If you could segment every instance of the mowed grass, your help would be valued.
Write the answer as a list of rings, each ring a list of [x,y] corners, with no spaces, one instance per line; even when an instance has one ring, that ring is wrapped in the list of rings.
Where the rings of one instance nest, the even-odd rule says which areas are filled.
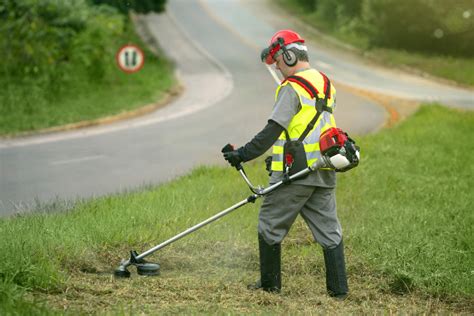
[[[164,185],[116,196],[110,196],[78,203],[73,209],[60,213],[61,205],[43,207],[48,213],[2,219],[0,223],[0,251],[5,255],[0,264],[0,312],[41,313],[48,311],[63,311],[93,313],[245,313],[260,314],[331,313],[452,312],[473,313],[474,299],[473,217],[472,178],[474,170],[469,158],[474,152],[473,144],[469,137],[474,130],[474,113],[460,112],[432,105],[424,107],[412,117],[398,126],[357,140],[362,147],[362,164],[356,169],[339,176],[338,193],[339,214],[344,228],[348,271],[351,294],[345,302],[337,302],[327,297],[325,290],[324,263],[320,247],[314,243],[303,221],[297,220],[283,244],[283,293],[279,295],[248,291],[245,286],[258,278],[257,217],[259,203],[249,205],[161,250],[148,259],[161,263],[162,275],[154,278],[138,277],[132,269],[132,279],[116,280],[110,275],[131,248],[141,252],[209,217],[248,196],[249,191],[234,169],[221,167],[200,167],[188,175]],[[256,182],[265,184],[266,178],[262,160],[247,165],[247,173]]]

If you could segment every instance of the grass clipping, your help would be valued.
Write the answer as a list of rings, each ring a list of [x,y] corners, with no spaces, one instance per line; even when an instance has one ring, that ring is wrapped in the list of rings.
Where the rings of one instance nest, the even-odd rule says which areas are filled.
[[[427,106],[398,126],[358,140],[362,148],[362,164],[352,172],[338,176],[338,212],[344,227],[350,295],[343,303],[335,301],[326,296],[324,264],[321,248],[312,242],[310,233],[301,219],[297,220],[283,244],[283,293],[279,295],[247,290],[246,285],[258,279],[257,215],[259,204],[251,204],[159,251],[147,259],[161,263],[161,277],[139,277],[131,267],[132,279],[120,280],[112,278],[112,272],[131,249],[142,252],[245,198],[249,191],[232,168],[200,167],[189,174],[165,185],[127,194],[100,198],[77,204],[74,209],[63,213],[43,214],[4,219],[0,223],[0,251],[8,255],[0,262],[2,303],[0,310],[30,313],[38,307],[43,314],[46,310],[93,313],[100,312],[125,313],[247,313],[257,314],[278,313],[372,313],[402,311],[411,313],[450,312],[473,313],[473,201],[470,191],[473,186],[473,166],[465,162],[474,152],[473,143],[465,140],[473,132],[474,116],[471,112],[460,112],[436,106]],[[248,175],[258,183],[266,183],[266,175],[261,160],[247,165]]]

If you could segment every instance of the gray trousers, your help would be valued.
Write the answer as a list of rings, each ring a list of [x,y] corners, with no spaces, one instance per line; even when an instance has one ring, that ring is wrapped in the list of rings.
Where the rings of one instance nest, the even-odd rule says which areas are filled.
[[[258,231],[263,237],[266,242],[271,245],[279,243],[282,241],[289,231],[298,214],[302,214],[301,215],[309,227],[316,242],[326,249],[335,248],[342,241],[342,231],[340,223],[337,217],[336,204],[335,189],[293,184],[283,186],[265,196],[259,215]]]

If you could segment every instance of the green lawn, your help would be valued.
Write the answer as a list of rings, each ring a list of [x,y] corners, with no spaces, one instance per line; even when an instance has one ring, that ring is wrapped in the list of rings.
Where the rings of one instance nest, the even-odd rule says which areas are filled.
[[[320,247],[311,242],[311,236],[303,221],[298,220],[283,245],[283,293],[279,295],[247,291],[245,286],[259,277],[256,232],[258,203],[243,207],[225,218],[161,250],[149,259],[159,261],[162,266],[162,275],[155,278],[142,278],[133,274],[130,280],[113,280],[111,273],[130,249],[143,251],[249,196],[249,191],[234,169],[227,167],[200,167],[187,175],[164,185],[122,195],[104,197],[79,203],[71,210],[60,213],[62,205],[44,206],[45,214],[0,219],[0,250],[4,257],[0,264],[0,311],[26,313],[50,311],[131,313],[237,313],[266,314],[351,313],[374,314],[397,311],[409,313],[442,312],[474,313],[473,207],[472,193],[474,168],[469,159],[474,152],[474,144],[468,139],[474,129],[474,114],[431,105],[423,107],[413,116],[395,127],[356,140],[362,146],[362,163],[357,169],[340,175],[338,181],[338,211],[344,228],[348,271],[351,294],[343,303],[328,298],[325,292],[323,261]],[[247,164],[247,173],[256,182],[265,184],[266,178],[263,161]]]
[[[165,93],[174,87],[176,83],[173,73],[173,66],[162,57],[157,57],[151,53],[133,32],[134,27],[130,26],[131,30],[126,41],[117,39],[117,50],[128,41],[138,44],[145,52],[145,65],[139,72],[131,74],[123,73],[115,64],[115,56],[111,55],[106,77],[103,81],[92,80],[84,73],[84,69],[76,68],[67,74],[67,78],[58,78],[58,83],[54,89],[46,88],[37,80],[33,79],[29,80],[1,77],[0,84],[3,88],[0,91],[0,135],[12,135],[24,132],[28,132],[88,120],[92,120],[133,110],[158,101],[163,97]]]
[[[339,204],[345,207],[344,222],[352,247],[372,265],[394,277],[394,290],[409,291],[412,287],[421,287],[434,294],[474,294],[474,237],[472,228],[474,224],[474,198],[471,191],[474,186],[474,166],[467,160],[474,152],[474,142],[467,140],[474,130],[474,114],[470,112],[458,112],[435,106],[422,108],[416,115],[393,130],[385,130],[376,135],[363,138],[360,143],[365,152],[363,168],[359,168],[351,174],[343,175],[339,184]],[[406,287],[396,289],[402,281],[406,283]]]

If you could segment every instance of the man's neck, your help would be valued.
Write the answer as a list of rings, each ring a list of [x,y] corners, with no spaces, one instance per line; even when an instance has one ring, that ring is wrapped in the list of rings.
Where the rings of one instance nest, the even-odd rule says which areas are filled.
[[[300,68],[295,71],[294,74],[305,71],[311,68],[309,67],[305,68]]]
[[[293,74],[294,74],[307,70],[311,68],[310,64],[307,62],[300,62],[295,66],[295,70]]]

